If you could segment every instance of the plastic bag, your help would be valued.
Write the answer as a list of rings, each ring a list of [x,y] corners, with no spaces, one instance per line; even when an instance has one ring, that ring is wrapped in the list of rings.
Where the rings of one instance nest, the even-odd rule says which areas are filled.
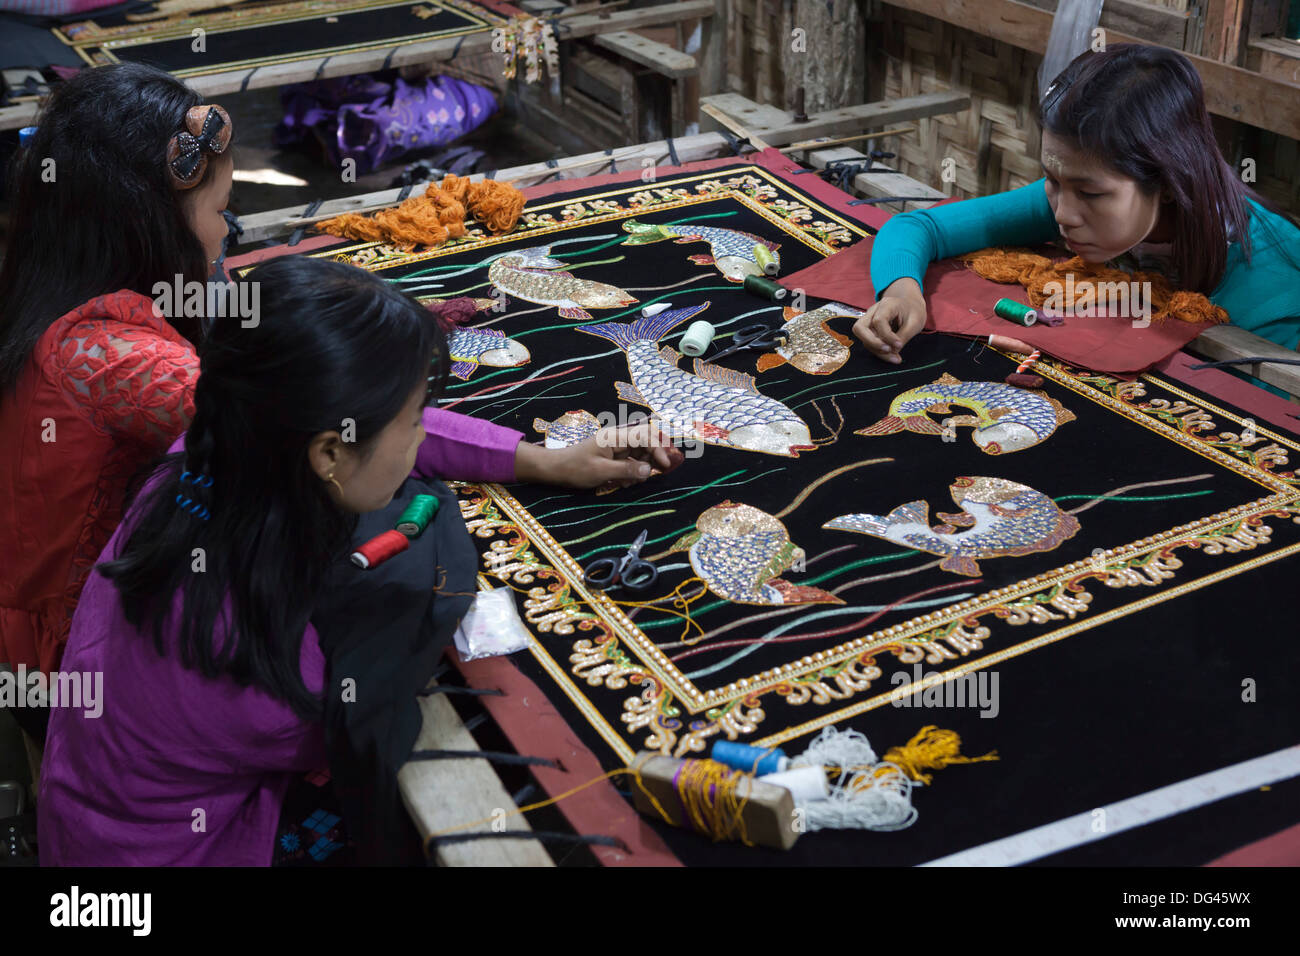
[[[503,655],[527,648],[531,637],[519,616],[512,591],[501,588],[488,591],[480,591],[476,596],[473,604],[453,637],[461,660],[468,661],[486,657]]]

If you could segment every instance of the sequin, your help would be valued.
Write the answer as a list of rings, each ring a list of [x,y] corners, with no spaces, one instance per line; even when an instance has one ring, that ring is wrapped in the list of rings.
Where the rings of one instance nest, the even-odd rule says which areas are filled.
[[[849,337],[831,330],[827,321],[832,318],[846,316],[857,319],[865,317],[865,312],[837,303],[829,303],[813,311],[801,313],[788,307],[784,311],[785,322],[780,330],[787,340],[785,344],[760,357],[757,363],[757,371],[762,372],[788,363],[809,374],[824,375],[830,374],[842,367],[848,359],[851,341]]]
[[[606,338],[624,349],[632,382],[615,383],[620,399],[649,407],[660,427],[670,436],[698,439],[711,444],[791,457],[803,450],[815,450],[807,424],[792,410],[778,400],[759,394],[753,376],[694,360],[694,375],[676,367],[682,356],[670,346],[658,348],[658,338],[707,308],[708,303],[642,317],[630,324],[612,322],[580,327],[576,330]]]
[[[945,420],[946,425],[974,425],[972,439],[985,453],[992,454],[1020,451],[1032,447],[1048,438],[1060,424],[1075,420],[1076,416],[1057,401],[1040,391],[1023,389],[996,382],[962,382],[946,373],[934,383],[909,390],[897,396],[892,402],[887,416],[873,425],[857,431],[859,435],[875,436],[892,434],[904,430],[925,434],[942,435],[946,429],[927,415],[928,411],[948,415],[950,404],[971,408],[977,415],[951,417]]]
[[[1080,530],[1078,519],[1061,511],[1050,498],[1027,486],[1004,479],[985,477],[958,477],[950,487],[951,498],[960,510],[957,514],[937,513],[943,525],[931,528],[928,503],[919,499],[896,507],[886,516],[864,513],[842,515],[825,524],[823,528],[855,532],[885,539],[893,543],[943,557],[942,570],[977,578],[981,573],[977,558],[1016,556],[1053,550]],[[969,529],[955,534],[957,527]]]
[[[786,605],[816,603],[844,604],[840,598],[819,588],[792,584],[778,575],[803,564],[805,552],[790,540],[787,529],[777,518],[753,506],[725,501],[700,514],[695,529],[675,542],[669,552],[688,551],[693,569],[714,594],[731,602],[761,605]]]
[[[468,380],[480,365],[502,368],[518,367],[530,362],[530,353],[524,345],[496,330],[461,327],[455,330],[451,335],[448,346],[451,360],[451,375],[464,380]]]
[[[675,225],[655,225],[629,220],[622,225],[624,231],[633,234],[622,245],[638,245],[672,239],[679,244],[703,241],[709,243],[711,255],[700,254],[689,256],[689,260],[700,265],[714,265],[727,280],[739,283],[748,275],[764,275],[763,269],[758,265],[754,253],[754,245],[768,246],[778,267],[780,263],[779,245],[755,235],[734,230],[689,224]]]
[[[550,246],[542,246],[511,252],[493,261],[489,269],[489,280],[500,291],[537,304],[559,306],[559,316],[570,319],[592,320],[589,308],[605,309],[626,307],[639,301],[622,289],[603,283],[575,277],[572,273],[563,270],[564,263],[549,257]]]

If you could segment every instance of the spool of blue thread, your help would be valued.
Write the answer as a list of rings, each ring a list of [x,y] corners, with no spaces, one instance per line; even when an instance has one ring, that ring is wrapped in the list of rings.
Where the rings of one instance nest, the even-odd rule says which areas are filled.
[[[767,749],[729,741],[717,741],[712,748],[711,758],[732,768],[759,776],[786,770],[790,759],[779,749]]]
[[[19,131],[19,144],[20,148],[26,148],[29,142],[34,136],[37,130],[36,126],[23,127]]]

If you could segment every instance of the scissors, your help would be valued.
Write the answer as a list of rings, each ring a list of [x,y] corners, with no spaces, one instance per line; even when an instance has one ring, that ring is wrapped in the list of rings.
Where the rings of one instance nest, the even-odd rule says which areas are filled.
[[[712,362],[744,349],[755,348],[768,350],[786,343],[787,337],[782,331],[762,324],[756,324],[741,329],[734,334],[732,346],[700,361],[707,363]]]
[[[640,559],[639,554],[648,537],[648,530],[643,530],[622,558],[602,558],[592,562],[584,570],[584,582],[602,589],[621,584],[631,592],[640,592],[650,589],[658,579],[658,572],[654,565],[647,561]]]

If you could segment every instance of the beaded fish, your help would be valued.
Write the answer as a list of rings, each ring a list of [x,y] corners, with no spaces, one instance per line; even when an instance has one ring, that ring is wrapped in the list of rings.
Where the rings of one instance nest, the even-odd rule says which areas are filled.
[[[530,354],[526,347],[497,330],[480,328],[458,327],[450,335],[448,347],[451,362],[450,373],[457,378],[467,381],[480,365],[503,368],[519,367],[530,361]]]
[[[725,278],[736,283],[743,282],[747,275],[764,276],[764,271],[755,258],[754,245],[763,245],[771,251],[778,268],[780,263],[779,245],[755,235],[729,229],[689,224],[675,225],[645,224],[629,219],[621,228],[632,235],[622,245],[640,245],[672,239],[678,244],[704,241],[709,243],[711,254],[698,254],[687,257],[690,261],[703,265],[715,265]]]
[[[778,333],[786,337],[786,343],[759,358],[756,367],[759,373],[788,363],[809,374],[824,375],[830,374],[842,367],[848,358],[851,338],[830,329],[828,320],[835,317],[846,316],[857,318],[865,317],[865,313],[851,307],[835,303],[830,303],[815,310],[802,313],[788,307],[784,310],[785,322]]]
[[[596,433],[600,427],[597,417],[584,410],[568,411],[551,422],[536,417],[532,424],[534,429],[545,436],[544,446],[551,449],[567,447],[582,442]]]
[[[570,319],[592,320],[589,308],[604,309],[625,307],[640,301],[620,288],[591,280],[578,278],[563,268],[566,264],[549,256],[550,246],[539,246],[507,253],[494,260],[488,269],[489,280],[497,289],[521,299],[543,305],[559,306],[559,316]]]
[[[944,426],[928,417],[928,411],[948,415],[950,404],[974,409],[975,416],[956,416],[945,420],[948,425],[973,425],[972,441],[986,453],[993,455],[1027,449],[1047,439],[1060,424],[1075,420],[1076,416],[1057,401],[1039,390],[1029,390],[995,382],[963,382],[946,373],[933,383],[912,389],[897,396],[892,402],[887,416],[869,427],[858,430],[855,434],[873,436],[886,435],[906,430],[924,434],[944,434]]]
[[[725,501],[702,512],[697,520],[696,529],[677,540],[668,552],[688,551],[692,568],[713,593],[731,602],[762,605],[786,605],[816,603],[844,604],[842,599],[817,587],[795,585],[779,576],[802,563],[806,553],[790,540],[787,529],[777,518],[753,506]]]
[[[643,316],[629,324],[613,322],[577,327],[578,331],[606,338],[624,349],[632,382],[615,383],[620,399],[649,407],[663,432],[669,436],[696,438],[711,444],[794,457],[802,450],[815,450],[807,424],[785,404],[757,392],[754,376],[694,360],[694,374],[677,368],[681,355],[670,346],[658,347],[657,342],[672,329],[708,308],[708,304],[660,312],[652,316]]]
[[[540,418],[534,418],[532,428],[544,435],[544,447],[552,449],[567,447],[581,442],[595,434],[601,426],[597,417],[583,409],[567,412],[550,422]],[[619,489],[621,485],[616,480],[597,487],[596,494],[603,495]],[[663,472],[652,465],[649,477],[659,476]]]
[[[958,477],[949,488],[952,499],[960,511],[954,514],[937,513],[942,524],[931,528],[928,503],[920,499],[896,507],[886,516],[865,513],[842,515],[823,525],[827,529],[850,531],[878,537],[903,546],[941,556],[943,570],[976,578],[981,572],[977,559],[1022,555],[1053,550],[1080,530],[1078,519],[1062,511],[1051,499],[1028,486],[1004,479],[985,477]],[[959,526],[968,530],[954,534]]]

